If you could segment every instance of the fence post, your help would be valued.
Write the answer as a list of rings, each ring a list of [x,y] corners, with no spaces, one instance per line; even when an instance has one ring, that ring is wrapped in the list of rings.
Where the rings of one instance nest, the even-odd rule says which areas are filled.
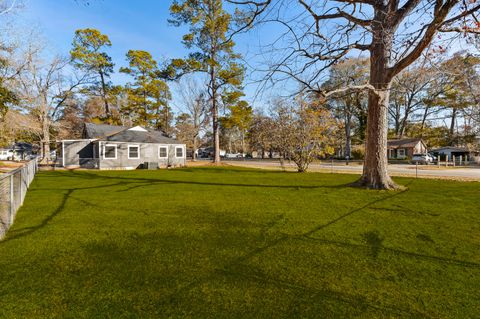
[[[454,166],[455,168],[455,155],[452,155],[453,168]]]
[[[439,154],[438,153],[437,162],[438,167],[440,167],[440,165],[441,155]]]
[[[19,173],[20,175],[20,188],[19,192],[20,200],[20,205],[23,204],[23,184],[24,186],[23,180],[25,167],[21,169]]]
[[[15,210],[14,205],[14,181],[13,174],[11,174],[10,177],[10,212],[8,222],[8,227],[10,226],[12,222],[13,216]]]

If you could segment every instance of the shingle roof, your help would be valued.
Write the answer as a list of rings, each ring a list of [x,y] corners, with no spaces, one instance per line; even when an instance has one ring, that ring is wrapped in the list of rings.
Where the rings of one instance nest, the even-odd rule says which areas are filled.
[[[30,143],[20,142],[16,142],[16,143],[3,147],[0,148],[0,149],[7,150],[13,150],[26,151],[30,151],[32,150],[32,146]]]
[[[122,131],[100,139],[105,141],[126,142],[144,143],[175,144],[183,144],[178,141],[172,138],[164,136],[161,132],[152,130],[148,131],[142,131],[130,130],[126,129]]]
[[[99,138],[116,133],[117,133],[123,130],[128,129],[128,127],[103,124],[85,123],[84,138],[89,139],[95,139]]]
[[[442,147],[437,149],[431,150],[435,152],[445,150],[449,150],[455,152],[469,152],[469,150],[465,148],[450,146],[445,146],[447,147]]]
[[[85,123],[85,138],[90,139],[98,139],[103,141],[122,142],[148,143],[171,144],[182,144],[182,143],[172,138],[166,137],[162,132],[149,129],[146,131],[136,130],[132,130],[128,127],[102,124]]]
[[[387,145],[387,147],[393,148],[404,147],[414,147],[420,142],[422,142],[422,139],[418,138],[412,138],[408,139],[404,139],[388,140]]]

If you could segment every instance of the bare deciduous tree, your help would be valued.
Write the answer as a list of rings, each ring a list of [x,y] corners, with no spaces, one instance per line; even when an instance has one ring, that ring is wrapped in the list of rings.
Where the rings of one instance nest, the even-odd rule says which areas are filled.
[[[65,71],[69,64],[68,59],[57,56],[45,62],[41,57],[41,52],[36,49],[31,49],[26,53],[25,60],[29,62],[19,75],[17,88],[20,102],[19,105],[24,111],[34,116],[37,120],[41,129],[40,141],[42,162],[46,163],[50,162],[50,155],[51,131],[54,126],[54,122],[60,110],[65,104],[66,101],[72,97],[76,89],[89,81],[88,74],[80,75],[73,73],[68,77]]]
[[[205,85],[200,84],[198,81],[191,77],[186,77],[181,80],[177,91],[179,96],[179,106],[184,113],[188,115],[188,119],[183,116],[183,120],[177,123],[182,123],[181,131],[182,129],[182,134],[192,146],[192,155],[194,162],[196,159],[196,153],[199,146],[200,135],[206,130],[209,122],[209,105],[207,96],[207,92],[205,92]],[[188,124],[184,120],[188,120]],[[177,133],[179,128],[177,127]]]

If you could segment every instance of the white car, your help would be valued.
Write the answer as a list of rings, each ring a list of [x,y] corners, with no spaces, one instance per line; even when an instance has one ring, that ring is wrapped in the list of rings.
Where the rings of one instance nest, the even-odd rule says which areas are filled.
[[[414,154],[411,161],[414,163],[424,164],[428,164],[433,162],[434,160],[434,158],[429,154]]]
[[[14,154],[13,155],[13,150],[0,150],[0,160],[9,160],[13,158]]]
[[[225,156],[227,158],[241,158],[242,156],[242,154],[240,153],[226,153]]]

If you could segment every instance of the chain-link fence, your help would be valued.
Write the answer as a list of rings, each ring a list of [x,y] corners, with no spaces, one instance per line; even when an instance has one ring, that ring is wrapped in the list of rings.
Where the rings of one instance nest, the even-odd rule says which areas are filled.
[[[28,188],[34,177],[37,171],[37,160],[31,160],[23,166],[5,174],[0,175],[0,239],[4,237],[7,231],[13,222],[17,211],[22,204]]]

